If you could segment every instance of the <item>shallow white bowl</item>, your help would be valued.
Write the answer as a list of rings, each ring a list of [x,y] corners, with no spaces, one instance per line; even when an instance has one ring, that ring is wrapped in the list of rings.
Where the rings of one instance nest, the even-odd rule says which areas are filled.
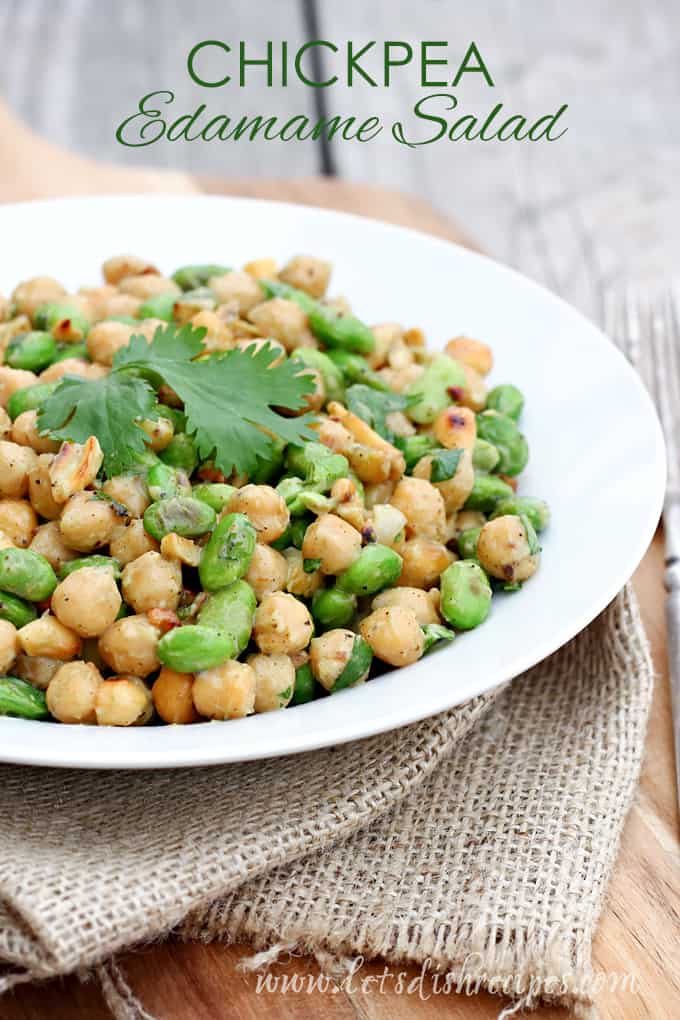
[[[461,332],[485,340],[495,352],[492,382],[514,381],[527,395],[522,427],[530,443],[531,459],[521,483],[521,493],[545,497],[552,507],[552,525],[542,536],[543,554],[540,572],[517,594],[496,597],[487,623],[406,669],[390,672],[362,686],[297,708],[234,721],[181,727],[99,728],[0,719],[0,761],[43,765],[106,768],[178,767],[277,756],[357,739],[405,725],[449,708],[512,678],[550,654],[587,625],[612,599],[634,571],[651,540],[661,509],[665,476],[664,449],[659,425],[649,397],[632,368],[602,333],[570,306],[524,277],[480,255],[423,234],[348,215],[286,204],[217,197],[157,197],[141,196],[48,201],[0,207],[0,292],[8,294],[18,281],[41,273],[56,276],[69,288],[98,283],[100,263],[111,254],[134,252],[154,260],[167,273],[184,263],[214,261],[237,265],[263,254],[283,260],[296,253],[312,253],[334,262],[332,293],[348,295],[357,314],[369,322],[392,321],[423,327],[434,349]]]

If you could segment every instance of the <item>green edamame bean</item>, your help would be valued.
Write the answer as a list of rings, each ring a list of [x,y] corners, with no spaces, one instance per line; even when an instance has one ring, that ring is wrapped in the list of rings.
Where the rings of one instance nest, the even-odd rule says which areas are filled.
[[[147,477],[147,488],[153,501],[162,500],[178,496],[192,496],[192,488],[186,472],[167,465],[162,462],[158,462],[149,469]]]
[[[349,660],[340,674],[335,681],[331,690],[333,693],[352,686],[359,682],[370,668],[374,654],[368,644],[360,635],[356,635]]]
[[[465,509],[475,510],[487,513],[491,512],[500,500],[514,495],[511,486],[496,476],[475,472],[473,487],[464,505]]]
[[[315,683],[313,674],[309,663],[306,663],[296,669],[294,690],[290,705],[298,705],[307,703],[313,700],[315,695]]]
[[[511,384],[503,384],[495,387],[488,393],[486,403],[487,409],[495,410],[517,421],[521,415],[524,404],[524,397],[520,390],[515,386]]]
[[[19,629],[37,618],[37,611],[33,605],[25,601],[6,591],[0,591],[0,619],[7,620]]]
[[[246,573],[250,564],[256,544],[256,530],[244,514],[232,513],[225,516],[217,525],[203,551],[199,568],[199,575],[203,589],[207,591],[215,591],[231,584]]]
[[[533,497],[522,497],[512,496],[497,503],[491,518],[508,515],[526,516],[537,533],[542,531],[550,524],[550,510],[546,501]]]
[[[56,360],[57,352],[57,343],[49,332],[32,331],[27,333],[18,335],[11,340],[6,348],[4,362],[13,368],[39,372],[46,368]]]
[[[187,419],[186,414],[181,409],[175,408],[163,403],[157,403],[157,409],[159,416],[167,418],[172,422],[175,434],[183,433],[186,429],[186,423]]]
[[[486,440],[477,438],[475,442],[472,453],[472,460],[474,468],[487,472],[492,472],[500,462],[500,454],[496,447],[491,443]]]
[[[498,449],[499,460],[495,470],[510,476],[515,476],[523,470],[528,460],[528,445],[525,438],[520,432],[515,421],[507,416],[492,410],[480,413],[477,417],[477,433],[478,439],[483,439],[491,443]]]
[[[389,547],[376,543],[365,547],[354,562],[337,580],[337,586],[340,590],[350,594],[361,595],[367,595],[374,594],[394,583],[400,575],[403,561],[401,556]]]
[[[438,445],[436,441],[433,437],[423,434],[405,437],[397,437],[395,444],[401,451],[404,456],[406,464],[406,472],[410,473],[422,457],[433,451]]]
[[[174,436],[168,445],[158,455],[163,463],[182,470],[189,476],[193,473],[198,463],[198,454],[193,440],[187,433],[181,433]]]
[[[322,378],[327,400],[344,402],[345,396],[345,390],[343,374],[340,369],[328,355],[316,349],[307,347],[300,347],[295,350],[291,356],[291,360],[298,361],[305,366],[315,369],[319,372]]]
[[[262,290],[267,298],[280,298],[295,302],[308,315],[318,303],[315,299],[305,292],[290,285],[277,280],[262,279],[258,281]]]
[[[208,287],[203,286],[186,291],[180,295],[175,295],[175,303],[173,307],[173,314],[179,316],[179,312],[185,312],[184,316],[194,314],[201,310],[211,310],[216,307],[217,301],[215,293]]]
[[[88,318],[77,308],[69,303],[55,302],[47,302],[37,309],[33,318],[33,322],[37,330],[51,332],[68,321],[71,338],[76,339],[83,339],[87,336],[90,326]]]
[[[173,316],[174,306],[178,299],[178,295],[173,292],[167,292],[153,295],[144,301],[140,306],[137,313],[139,319],[156,318],[168,322],[173,322]]]
[[[178,672],[190,673],[212,668],[222,664],[232,657],[233,644],[228,637],[204,626],[190,624],[174,628],[166,633],[159,641],[157,647],[157,655],[162,664]]]
[[[220,513],[224,509],[236,490],[234,486],[224,483],[202,483],[194,486],[192,491],[193,497],[205,503],[213,509],[216,513]]]
[[[152,503],[145,511],[143,518],[145,531],[158,541],[173,532],[183,537],[198,537],[213,529],[216,518],[215,510],[206,503],[190,496],[175,496]]]
[[[356,596],[336,588],[318,590],[313,597],[311,609],[312,615],[316,623],[323,629],[344,628],[356,613]]]
[[[323,444],[316,442],[308,442],[301,446],[290,446],[287,453],[286,464],[289,470],[303,478],[305,485],[317,492],[322,493],[329,491],[335,481],[348,475],[349,469],[349,463],[343,455],[334,453]]]
[[[280,551],[292,546],[298,549],[302,548],[305,532],[312,519],[308,516],[303,516],[292,519],[282,536],[269,544],[274,548]]]
[[[261,280],[260,285],[268,297],[279,297],[296,302],[307,315],[312,332],[329,348],[337,348],[361,354],[371,353],[375,346],[375,339],[369,327],[355,317],[324,305],[302,291],[277,281]]]
[[[469,560],[476,559],[477,553],[477,544],[481,531],[481,527],[474,527],[476,528],[466,529],[459,534],[456,541],[459,554],[462,559]]]
[[[211,277],[216,276],[220,276],[232,271],[231,268],[218,264],[202,264],[200,265],[188,265],[178,268],[172,275],[172,280],[184,291],[190,291],[202,287],[207,284]]]
[[[22,413],[28,410],[39,409],[42,405],[52,394],[56,389],[60,381],[55,382],[39,383],[17,390],[9,397],[7,408],[9,416],[14,420]]]
[[[45,693],[24,680],[11,676],[0,677],[0,716],[8,716],[36,720],[48,718],[49,714],[46,703]]]
[[[427,653],[433,646],[441,641],[445,641],[449,642],[455,638],[455,632],[444,626],[439,624],[428,624],[420,626],[425,638],[423,654]]]
[[[233,648],[230,657],[237,657],[246,647],[251,635],[256,605],[256,600],[253,590],[245,581],[240,580],[210,595],[199,611],[197,623],[229,639]]]
[[[434,357],[421,376],[404,389],[404,395],[414,402],[407,408],[407,414],[418,424],[431,424],[439,413],[452,403],[452,391],[466,388],[466,378],[462,365],[445,355],[439,355]]]
[[[64,360],[74,358],[87,361],[91,361],[86,343],[73,343],[71,344],[62,344],[58,345],[56,353],[51,363],[57,363]]]
[[[363,384],[382,392],[390,392],[390,387],[375,371],[371,369],[367,361],[360,355],[339,349],[332,349],[326,352],[326,357],[330,360],[340,369],[344,382],[348,385]]]
[[[53,569],[45,557],[28,549],[8,548],[0,550],[0,589],[33,602],[42,601],[50,597],[57,585],[57,579]]]
[[[492,595],[492,590],[487,575],[475,560],[458,560],[448,566],[441,576],[440,582],[441,586],[440,611],[443,617],[454,627],[459,630],[469,630],[484,622],[489,613]]]
[[[286,447],[286,443],[281,440],[272,438],[270,444],[270,454],[265,458],[258,458],[257,467],[249,474],[249,481],[254,484],[269,484],[274,477],[278,478],[283,468],[284,458],[284,451]]]
[[[121,563],[115,558],[103,555],[92,555],[75,559],[62,564],[58,572],[59,580],[63,580],[67,576],[76,571],[85,568],[91,568],[110,569],[115,580],[119,580],[121,576]]]

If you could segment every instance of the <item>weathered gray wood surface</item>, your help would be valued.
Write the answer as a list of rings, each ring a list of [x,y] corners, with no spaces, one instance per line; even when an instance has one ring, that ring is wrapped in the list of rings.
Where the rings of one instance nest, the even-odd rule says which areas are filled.
[[[474,5],[438,0],[250,0],[120,0],[114,5],[96,0],[0,0],[0,89],[14,109],[42,134],[82,152],[135,165],[145,164],[222,175],[297,176],[321,169],[321,147],[313,143],[163,143],[137,150],[122,148],[114,139],[115,125],[151,89],[173,88],[177,112],[188,112],[201,102],[234,115],[262,112],[287,116],[299,112],[315,117],[316,91],[291,82],[288,88],[202,89],[189,81],[185,67],[187,51],[200,39],[248,40],[254,51],[268,39],[302,42],[308,29],[310,7],[316,14],[320,37],[333,40],[448,39],[451,60],[462,55],[470,39],[476,39],[497,85],[493,90],[468,77],[456,92],[463,112],[483,112],[502,100],[509,111],[540,115],[568,102],[568,134],[557,143],[439,143],[415,149],[397,145],[386,133],[371,144],[333,143],[330,156],[339,175],[422,194],[468,230],[485,248],[554,288],[598,318],[606,290],[624,280],[675,268],[680,260],[680,57],[680,2],[669,0],[482,0]],[[405,118],[423,91],[412,68],[395,76],[391,89],[337,86],[323,93],[329,113],[379,114],[386,123]]]

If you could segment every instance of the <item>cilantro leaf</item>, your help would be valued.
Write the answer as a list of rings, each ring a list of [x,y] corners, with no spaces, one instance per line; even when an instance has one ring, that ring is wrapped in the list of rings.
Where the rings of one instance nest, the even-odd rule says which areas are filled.
[[[104,469],[109,476],[122,473],[137,465],[148,449],[145,443],[145,434],[135,423],[135,419],[157,417],[155,392],[147,382],[134,376],[111,373],[103,378],[91,381],[67,376],[39,411],[38,424],[39,431],[49,431],[53,438],[83,443],[92,435],[97,436],[104,455]]]
[[[164,374],[166,370],[174,371],[189,363],[204,351],[202,340],[206,332],[205,328],[195,329],[188,323],[179,328],[173,325],[157,328],[151,341],[147,341],[143,335],[137,334],[132,335],[128,344],[115,353],[113,364],[113,371],[132,368],[142,368],[158,379],[167,381]]]
[[[446,481],[452,478],[456,473],[459,462],[463,454],[463,449],[436,449],[431,455],[431,468],[430,481],[434,483]]]
[[[356,384],[349,387],[346,395],[348,409],[359,417],[384,438],[391,442],[394,440],[394,435],[387,424],[386,419],[387,415],[396,411],[404,411],[411,402],[408,398],[399,393],[378,391],[364,384]]]

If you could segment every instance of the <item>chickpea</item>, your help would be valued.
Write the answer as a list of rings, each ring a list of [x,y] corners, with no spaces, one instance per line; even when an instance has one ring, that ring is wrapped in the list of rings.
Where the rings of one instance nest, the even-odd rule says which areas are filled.
[[[174,281],[157,273],[143,273],[139,275],[128,275],[118,281],[118,286],[121,293],[130,295],[143,301],[160,294],[172,293],[181,294],[180,288]]]
[[[84,567],[68,575],[56,588],[51,599],[51,608],[59,621],[79,635],[86,638],[99,636],[115,621],[121,606],[121,597],[111,571],[107,568]]]
[[[196,674],[192,694],[195,708],[201,716],[220,720],[242,718],[253,713],[255,709],[256,675],[252,667],[246,663],[230,660],[219,666]]]
[[[298,416],[310,410],[316,412],[321,409],[326,399],[326,392],[322,374],[317,368],[307,367],[295,374],[299,377],[310,377],[313,383],[313,388],[304,395],[305,405],[296,412],[292,412],[292,416]]]
[[[378,608],[362,621],[359,628],[362,635],[378,658],[396,667],[401,667],[412,664],[422,656],[424,647],[424,635],[415,613],[410,609],[398,605]]]
[[[176,610],[182,588],[182,574],[180,562],[173,560],[166,560],[157,551],[149,551],[126,565],[122,573],[122,590],[125,601],[133,607],[137,613],[143,613],[155,608]]]
[[[103,682],[100,672],[92,663],[79,661],[61,664],[49,682],[46,695],[47,706],[51,714],[62,723],[79,724],[94,724],[96,720],[95,706],[98,692]]]
[[[453,338],[447,343],[444,350],[448,356],[473,369],[481,376],[487,375],[493,367],[493,355],[490,347],[482,342],[463,336]]]
[[[461,404],[475,412],[479,412],[485,409],[487,398],[487,387],[481,375],[468,365],[462,365],[466,379],[466,383],[462,393],[459,399]]]
[[[483,527],[487,520],[486,515],[478,511],[468,510],[461,510],[455,516],[455,538],[463,531]]]
[[[289,512],[284,500],[275,489],[267,485],[247,484],[232,495],[228,505],[228,513],[244,513],[253,525],[257,533],[258,542],[268,544],[279,538],[285,532],[290,520]]]
[[[437,541],[442,541],[446,533],[446,517],[444,500],[441,493],[426,479],[404,476],[398,484],[392,497],[391,504],[403,513],[406,518],[408,533],[414,536],[428,538]]]
[[[161,636],[161,631],[150,623],[145,615],[133,615],[117,620],[100,636],[98,646],[102,659],[110,668],[120,673],[129,673],[143,677],[159,668],[160,664],[156,651],[158,642]]]
[[[89,287],[85,286],[79,287],[77,296],[86,300],[89,307],[89,312],[88,316],[93,322],[107,318],[107,311],[108,301],[119,293],[117,289],[113,284],[108,283],[95,287]]]
[[[40,434],[37,423],[38,411],[34,409],[23,412],[15,419],[11,431],[11,438],[14,443],[30,449],[37,454],[46,453],[54,453],[59,450],[60,442],[52,439],[48,436]]]
[[[279,278],[290,285],[309,294],[315,298],[321,298],[326,294],[333,266],[328,262],[312,256],[299,255],[290,259],[279,273]]]
[[[376,369],[380,369],[386,364],[388,352],[393,342],[403,337],[403,327],[395,323],[381,323],[372,327],[372,331],[375,341],[374,349],[367,359],[371,368]]]
[[[24,281],[17,286],[12,294],[12,301],[18,313],[27,314],[31,319],[41,305],[51,301],[57,301],[66,295],[66,289],[56,280],[48,276],[39,276]]]
[[[193,328],[205,328],[207,332],[203,339],[204,346],[208,352],[227,351],[235,346],[234,333],[230,325],[215,312],[208,310],[202,310],[191,317],[190,321]]]
[[[146,483],[142,476],[131,474],[113,476],[103,484],[101,491],[110,497],[114,501],[123,505],[132,517],[139,518],[143,516],[144,512],[151,503]]]
[[[18,635],[22,651],[28,655],[45,657],[67,661],[79,655],[81,648],[81,641],[77,634],[65,626],[55,617],[47,613],[41,617],[27,624],[19,630]]]
[[[374,508],[378,504],[387,504],[391,499],[396,486],[394,480],[389,480],[384,482],[373,485],[366,486],[364,492],[364,499],[366,507],[370,509]]]
[[[127,277],[141,276],[147,274],[151,275],[159,273],[156,267],[146,259],[133,255],[121,255],[111,257],[102,264],[102,274],[107,283],[115,285]]]
[[[26,500],[0,499],[0,530],[9,537],[16,547],[27,548],[36,533],[38,525],[38,520],[32,505]]]
[[[144,725],[153,715],[153,703],[151,693],[142,679],[133,675],[122,674],[104,680],[97,689],[95,700],[95,712],[98,725],[123,726]]]
[[[253,636],[260,650],[266,653],[292,654],[306,648],[313,634],[313,623],[309,612],[302,602],[289,593],[277,592],[264,597],[256,611],[254,619]]]
[[[64,664],[61,660],[40,656],[30,656],[22,653],[17,656],[13,669],[14,674],[30,683],[39,689],[46,690],[50,681],[57,671]]]
[[[301,551],[305,559],[320,559],[320,569],[324,574],[337,575],[345,571],[357,558],[361,550],[362,541],[361,534],[352,526],[334,514],[322,514],[306,530]]]
[[[12,420],[6,410],[2,407],[0,407],[0,438],[5,439],[10,439],[13,426]]]
[[[470,408],[452,405],[439,413],[433,425],[433,430],[435,437],[442,446],[448,449],[461,448],[472,450],[476,439],[476,420],[474,412]]]
[[[353,653],[356,636],[353,631],[342,628],[337,628],[327,632],[318,638],[314,638],[310,647],[310,663],[314,676],[326,690],[331,691],[337,680],[347,665]],[[356,683],[363,682],[367,677],[370,667],[365,674],[357,679]]]
[[[416,537],[406,542],[400,550],[403,562],[401,574],[397,582],[398,586],[415,587],[427,590],[437,585],[440,575],[456,557],[442,544],[426,538]]]
[[[123,294],[117,291],[116,293],[101,302],[100,311],[101,317],[109,319],[118,316],[125,316],[136,317],[142,303],[140,299],[128,294]]]
[[[55,571],[59,570],[64,564],[78,557],[79,553],[66,546],[57,521],[51,521],[39,526],[29,546],[32,551],[39,553],[46,558]]]
[[[98,323],[91,328],[88,334],[86,343],[88,352],[93,361],[108,366],[112,365],[114,356],[118,350],[128,345],[131,336],[137,331],[135,327],[116,321],[104,321]]]
[[[19,498],[25,496],[28,491],[28,473],[37,463],[37,455],[33,450],[26,446],[0,439],[0,498]]]
[[[142,519],[134,519],[125,524],[121,523],[116,525],[110,539],[110,554],[124,566],[148,552],[159,550],[159,544],[145,531]]]
[[[191,540],[183,537],[173,532],[171,532],[163,537],[160,544],[160,551],[162,556],[168,560],[175,560],[179,562],[195,568],[199,566],[202,554],[202,547]]]
[[[103,461],[103,454],[97,438],[91,435],[84,443],[64,442],[59,452],[49,464],[49,474],[53,499],[59,503],[64,503],[75,493],[87,488],[95,479]]]
[[[281,342],[288,352],[298,347],[305,338],[308,332],[307,317],[304,311],[294,302],[281,298],[273,298],[254,307],[248,314],[248,319],[256,326],[263,337],[272,337]]]
[[[278,268],[276,261],[270,257],[262,257],[248,262],[243,267],[244,271],[256,279],[263,279],[274,278],[277,276]]]
[[[407,522],[405,515],[396,507],[389,504],[377,504],[373,506],[369,527],[372,539],[380,544],[394,548],[398,551],[405,539],[405,529]]]
[[[14,542],[4,532],[0,531],[0,550],[8,548],[15,548]]]
[[[482,567],[493,576],[508,582],[523,582],[534,574],[538,566],[539,558],[538,552],[532,553],[526,530],[520,518],[513,515],[504,515],[488,522],[482,527],[477,544],[477,556]]]
[[[28,473],[28,492],[30,504],[40,516],[49,520],[55,520],[61,515],[64,505],[56,502],[52,496],[51,481],[49,470],[54,460],[54,454],[42,454],[38,456],[36,464]]]
[[[51,365],[40,374],[40,382],[51,382],[56,381],[67,375],[74,375],[80,378],[94,380],[99,379],[108,373],[108,368],[98,363],[92,363],[76,357],[72,357],[56,362]]]
[[[14,663],[19,651],[19,646],[18,633],[16,627],[8,621],[4,620],[0,620],[0,675],[6,675]]]
[[[262,600],[265,596],[284,589],[286,585],[288,574],[288,562],[283,554],[270,546],[257,543],[249,567],[244,579],[249,583],[255,593],[258,602]]]
[[[266,712],[287,707],[293,696],[295,684],[295,669],[289,656],[278,654],[255,654],[248,657],[248,665],[255,671],[256,685],[254,707],[256,712]]]
[[[263,302],[263,292],[255,279],[248,273],[241,271],[233,271],[219,276],[211,277],[208,284],[215,295],[219,304],[234,302],[239,315],[244,316],[256,305]]]
[[[68,546],[82,552],[91,552],[96,548],[106,544],[112,539],[115,529],[121,518],[114,505],[106,500],[98,499],[94,493],[83,491],[76,493],[69,498],[63,510],[59,524],[62,536]]]
[[[398,606],[412,611],[420,625],[435,624],[440,622],[439,615],[430,597],[430,593],[418,588],[404,586],[384,590],[375,597],[372,602],[372,609],[376,610],[381,608]]]
[[[174,425],[170,419],[163,417],[156,419],[143,419],[139,424],[148,437],[148,446],[156,452],[160,451],[166,448],[174,437]]]
[[[163,667],[153,685],[151,693],[156,711],[163,721],[170,724],[189,724],[199,721],[199,715],[194,706],[192,694],[194,682],[194,674],[182,673]]]
[[[38,383],[38,378],[34,373],[27,370],[18,369],[14,369],[3,364],[0,368],[0,405],[6,409],[9,399],[13,393],[19,390]]]
[[[285,549],[283,554],[287,565],[287,574],[285,586],[286,591],[300,598],[310,598],[322,586],[322,576],[319,570],[306,571],[304,567],[304,560],[302,552],[294,547]]]
[[[451,478],[441,482],[433,483],[435,487],[442,495],[447,516],[462,508],[472,490],[474,482],[474,469],[470,450],[464,449],[459,461],[455,472]],[[416,465],[413,471],[414,477],[430,480],[431,476],[432,457],[428,455],[422,458]]]

